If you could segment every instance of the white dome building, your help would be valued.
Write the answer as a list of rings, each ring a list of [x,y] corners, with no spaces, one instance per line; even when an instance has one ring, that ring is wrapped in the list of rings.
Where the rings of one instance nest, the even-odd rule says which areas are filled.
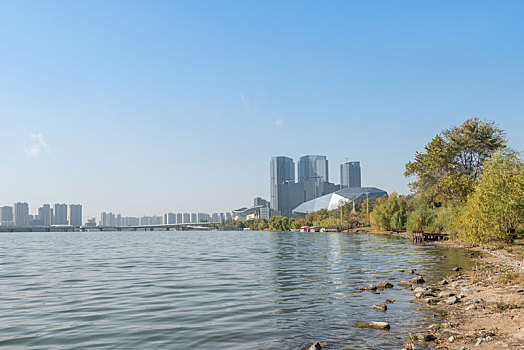
[[[374,187],[348,187],[303,203],[291,211],[295,214],[303,215],[323,209],[332,210],[337,208],[341,205],[356,199],[366,199],[366,193],[368,198],[373,199],[382,197],[388,195],[387,192]]]

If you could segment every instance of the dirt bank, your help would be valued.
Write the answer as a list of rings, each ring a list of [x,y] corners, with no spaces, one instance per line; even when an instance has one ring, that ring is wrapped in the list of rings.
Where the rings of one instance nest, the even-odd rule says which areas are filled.
[[[435,325],[424,334],[415,334],[408,343],[407,349],[424,348],[428,346],[443,349],[524,349],[524,278],[521,261],[503,251],[493,251],[488,248],[467,248],[485,253],[475,258],[477,266],[471,271],[467,271],[447,278],[434,285],[430,286],[421,294],[417,294],[417,300],[438,312],[443,312],[444,323]],[[445,246],[464,247],[459,244],[451,242],[437,243]],[[435,339],[430,336],[423,340],[426,334],[433,335]]]

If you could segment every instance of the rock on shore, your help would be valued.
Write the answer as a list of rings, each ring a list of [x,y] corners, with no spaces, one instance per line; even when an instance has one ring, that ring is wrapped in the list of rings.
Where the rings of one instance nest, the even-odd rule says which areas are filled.
[[[391,328],[389,323],[381,321],[371,321],[369,322],[359,322],[355,324],[355,327],[360,328],[366,328],[381,329],[388,330]]]
[[[376,304],[371,306],[374,310],[379,311],[386,311],[387,309],[387,305],[385,304]]]

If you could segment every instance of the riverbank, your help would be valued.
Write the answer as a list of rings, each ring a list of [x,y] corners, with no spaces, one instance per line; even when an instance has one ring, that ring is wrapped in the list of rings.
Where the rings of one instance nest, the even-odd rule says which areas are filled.
[[[448,277],[434,285],[426,287],[422,293],[416,293],[417,300],[438,312],[443,312],[443,323],[430,327],[427,332],[436,338],[429,337],[436,347],[443,349],[471,349],[475,348],[486,349],[522,349],[524,345],[524,290],[522,286],[524,277],[519,270],[502,262],[499,257],[487,254],[475,258],[478,266],[472,270]],[[413,336],[411,343],[423,342],[424,336],[419,334]],[[414,349],[408,346],[405,349]]]
[[[409,337],[405,348],[410,350],[431,347],[442,349],[524,349],[524,264],[522,260],[522,248],[518,246],[505,245],[478,247],[469,246],[454,241],[426,242],[427,244],[449,248],[459,248],[470,251],[470,257],[475,261],[476,267],[469,271],[460,271],[443,279],[437,283],[423,287],[412,288],[418,302],[441,316],[443,323],[431,325],[425,332],[415,332]],[[411,240],[411,235],[405,233],[387,232],[362,229],[355,232],[374,234],[399,236]]]

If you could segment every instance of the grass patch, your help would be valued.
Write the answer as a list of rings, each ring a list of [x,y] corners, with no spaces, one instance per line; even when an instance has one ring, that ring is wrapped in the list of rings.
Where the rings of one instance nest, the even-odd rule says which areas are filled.
[[[512,301],[507,303],[505,302],[499,301],[501,302],[496,302],[494,306],[494,311],[499,312],[505,311],[506,310],[519,309],[524,307],[524,304],[523,306],[522,301]]]
[[[511,272],[500,275],[498,279],[498,283],[504,285],[517,285],[524,286],[524,275],[516,272]]]

